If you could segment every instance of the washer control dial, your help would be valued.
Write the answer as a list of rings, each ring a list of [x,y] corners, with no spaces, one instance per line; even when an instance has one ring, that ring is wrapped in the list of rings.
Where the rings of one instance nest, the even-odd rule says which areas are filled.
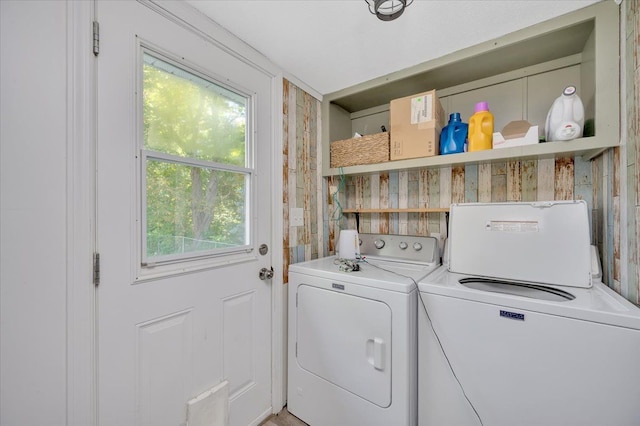
[[[423,247],[421,243],[417,242],[416,241],[413,245],[413,249],[416,251],[420,251]]]
[[[407,249],[408,245],[406,242],[403,241],[399,243],[399,247],[402,251],[403,250]]]
[[[385,241],[381,239],[377,240],[375,240],[374,244],[377,249],[382,249],[385,245]]]

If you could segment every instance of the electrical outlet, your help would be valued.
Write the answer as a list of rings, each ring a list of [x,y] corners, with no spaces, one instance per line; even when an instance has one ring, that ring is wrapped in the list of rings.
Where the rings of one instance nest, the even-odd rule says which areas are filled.
[[[304,209],[302,208],[291,208],[290,210],[289,221],[290,226],[303,226],[304,224]]]

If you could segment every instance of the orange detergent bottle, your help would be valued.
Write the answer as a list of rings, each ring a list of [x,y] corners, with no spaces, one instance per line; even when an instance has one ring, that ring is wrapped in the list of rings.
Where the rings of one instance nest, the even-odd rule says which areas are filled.
[[[474,114],[470,117],[469,122],[468,147],[469,152],[492,149],[492,140],[494,128],[494,119],[493,115],[489,110],[487,102],[480,102],[475,105]]]

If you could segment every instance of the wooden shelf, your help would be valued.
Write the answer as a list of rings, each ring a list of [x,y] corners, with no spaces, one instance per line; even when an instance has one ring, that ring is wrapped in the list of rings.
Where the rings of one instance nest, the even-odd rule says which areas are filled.
[[[383,208],[385,209],[379,208],[381,209],[342,209],[343,213],[406,213],[448,213],[450,208]]]
[[[574,155],[580,155],[586,160],[592,159],[606,149],[618,145],[617,140],[606,141],[594,136],[563,142],[551,142],[532,145],[446,155],[393,161],[382,163],[345,167],[341,171],[346,175],[353,175],[384,171],[405,170],[420,168],[434,168],[470,164],[502,162],[512,160],[540,159]],[[340,175],[340,168],[330,168],[326,176]]]

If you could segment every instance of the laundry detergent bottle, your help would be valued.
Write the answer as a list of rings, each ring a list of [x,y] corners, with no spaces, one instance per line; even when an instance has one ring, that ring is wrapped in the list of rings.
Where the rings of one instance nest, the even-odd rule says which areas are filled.
[[[450,115],[448,124],[443,128],[440,137],[440,154],[442,155],[466,152],[464,151],[468,133],[468,124],[462,122],[460,113],[451,113]]]
[[[488,102],[478,102],[475,107],[474,113],[470,118],[469,122],[468,137],[468,151],[471,152],[492,149],[492,142],[494,127],[494,115],[489,111]]]
[[[548,113],[545,125],[545,136],[547,142],[554,141],[566,141],[581,137],[583,132],[584,122],[584,108],[581,100],[577,94],[575,86],[567,86],[562,93],[554,102]]]

